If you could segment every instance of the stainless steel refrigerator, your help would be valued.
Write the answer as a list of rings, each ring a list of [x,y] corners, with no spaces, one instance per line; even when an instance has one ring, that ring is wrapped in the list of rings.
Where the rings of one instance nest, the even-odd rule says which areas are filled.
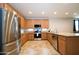
[[[0,54],[11,55],[19,54],[20,48],[20,28],[19,21],[19,17],[14,14],[14,13],[9,11],[2,8],[0,8]]]

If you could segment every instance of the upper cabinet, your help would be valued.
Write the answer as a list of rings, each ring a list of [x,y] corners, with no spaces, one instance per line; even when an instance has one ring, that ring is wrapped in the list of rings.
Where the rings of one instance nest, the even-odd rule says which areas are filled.
[[[44,28],[48,28],[48,20],[41,20],[41,27]]]
[[[20,21],[21,28],[25,29],[27,25],[27,21],[22,17],[21,18],[21,23]]]
[[[26,28],[33,28],[33,20],[27,20],[27,24]]]
[[[35,23],[36,24],[40,24],[42,28],[48,28],[48,20],[46,19],[27,19],[27,28],[34,28]]]

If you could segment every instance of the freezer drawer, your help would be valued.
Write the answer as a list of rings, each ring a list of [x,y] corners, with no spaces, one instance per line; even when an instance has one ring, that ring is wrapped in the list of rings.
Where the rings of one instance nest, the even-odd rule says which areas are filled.
[[[18,49],[15,49],[11,51],[7,53],[5,54],[7,55],[18,55],[17,50]]]
[[[14,41],[7,44],[4,44],[4,50],[6,53],[11,51],[17,48],[16,41]]]

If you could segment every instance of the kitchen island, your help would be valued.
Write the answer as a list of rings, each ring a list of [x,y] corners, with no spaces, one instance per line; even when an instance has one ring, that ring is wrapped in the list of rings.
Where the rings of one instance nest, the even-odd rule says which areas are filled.
[[[79,55],[79,33],[57,33],[58,37],[58,52],[60,52],[60,54],[65,55]]]

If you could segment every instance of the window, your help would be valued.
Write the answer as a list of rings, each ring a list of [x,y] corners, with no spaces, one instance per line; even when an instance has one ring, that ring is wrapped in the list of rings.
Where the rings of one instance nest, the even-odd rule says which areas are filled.
[[[75,19],[74,22],[74,32],[75,32],[79,33],[79,19]]]
[[[77,32],[79,30],[78,27],[78,20],[75,20],[75,26]]]

